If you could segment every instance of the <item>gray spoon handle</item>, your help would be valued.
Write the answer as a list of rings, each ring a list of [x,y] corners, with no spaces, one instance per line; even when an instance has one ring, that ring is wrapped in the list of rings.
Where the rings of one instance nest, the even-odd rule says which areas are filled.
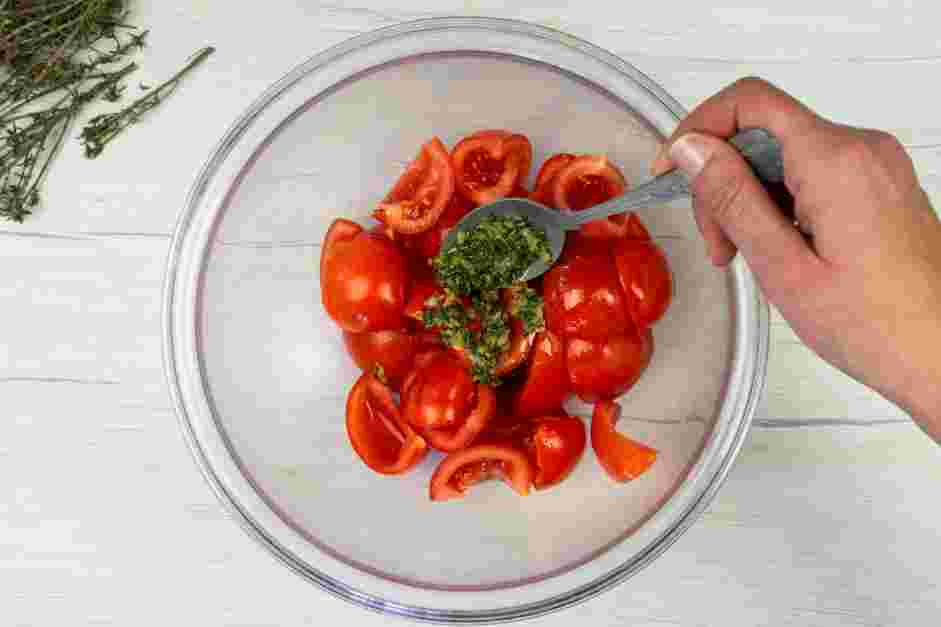
[[[586,210],[567,215],[564,226],[568,230],[574,230],[586,223],[630,210],[654,204],[664,203],[678,197],[690,195],[689,184],[685,175],[680,170],[674,170],[639,186],[618,197]],[[758,177],[766,184],[776,184],[784,181],[783,159],[780,143],[770,132],[761,128],[749,128],[741,131],[729,140],[750,164]]]

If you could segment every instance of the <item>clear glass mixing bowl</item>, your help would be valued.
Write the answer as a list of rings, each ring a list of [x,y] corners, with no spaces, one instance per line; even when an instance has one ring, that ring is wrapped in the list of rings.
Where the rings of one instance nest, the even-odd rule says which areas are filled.
[[[742,264],[722,273],[708,266],[687,202],[640,212],[668,256],[675,275],[675,300],[666,318],[655,327],[656,350],[650,369],[624,398],[621,428],[661,451],[653,471],[626,486],[610,482],[589,450],[570,479],[554,490],[520,499],[500,483],[479,485],[461,501],[433,504],[426,499],[427,482],[437,456],[404,477],[381,477],[366,469],[348,445],[344,425],[344,398],[357,372],[319,301],[319,243],[334,217],[365,218],[423,141],[437,133],[447,144],[478,128],[511,128],[532,138],[537,161],[558,150],[608,154],[634,183],[645,179],[649,160],[683,114],[682,108],[651,80],[619,58],[564,33],[514,21],[462,18],[412,22],[360,36],[308,59],[265,92],[230,128],[199,174],[180,219],[170,255],[165,296],[166,369],[177,409],[195,457],[212,486],[248,532],[291,568],[336,595],[371,609],[429,621],[470,623],[503,621],[535,616],[585,600],[636,572],[674,542],[713,498],[741,444],[760,393],[767,357],[769,315],[751,278]],[[569,409],[584,415],[589,408],[575,404]]]

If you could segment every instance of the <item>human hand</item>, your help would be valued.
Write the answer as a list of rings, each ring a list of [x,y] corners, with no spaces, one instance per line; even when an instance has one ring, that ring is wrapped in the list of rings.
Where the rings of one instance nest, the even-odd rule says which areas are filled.
[[[745,78],[704,102],[681,123],[652,169],[658,174],[677,166],[690,175],[696,220],[714,264],[725,267],[739,251],[745,259],[769,301],[775,305],[800,338],[823,358],[906,409],[929,435],[941,443],[941,225],[902,145],[891,134],[830,123],[767,81]],[[748,127],[764,127],[777,136],[782,145],[786,186],[794,198],[794,215],[789,215],[771,199],[739,154],[724,139]]]

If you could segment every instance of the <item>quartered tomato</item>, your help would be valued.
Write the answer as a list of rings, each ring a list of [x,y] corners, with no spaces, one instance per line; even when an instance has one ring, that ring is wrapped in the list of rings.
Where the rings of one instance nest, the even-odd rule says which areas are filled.
[[[517,444],[525,450],[534,470],[533,485],[538,489],[543,489],[559,483],[567,477],[578,463],[584,451],[587,439],[584,425],[579,418],[560,414],[530,418],[514,424],[505,424],[493,430],[494,437]]]
[[[394,243],[382,235],[365,231],[355,223],[341,219],[335,221],[326,234],[320,263],[321,297],[327,313],[344,330],[354,333],[401,328],[407,283],[406,261]]]
[[[407,300],[404,310],[404,315],[410,320],[416,321],[423,329],[423,316],[429,299],[438,296],[444,296],[444,290],[438,283],[433,272],[429,267],[413,266],[411,274]]]
[[[601,203],[624,193],[627,188],[627,183],[622,173],[602,155],[582,155],[572,160],[555,175],[552,185],[553,206],[561,210],[580,211]],[[581,227],[582,233],[600,238],[618,237],[623,235],[627,217],[621,214],[592,222]]]
[[[357,366],[363,371],[375,373],[380,371],[390,387],[396,391],[412,368],[413,358],[417,352],[442,346],[437,335],[426,332],[411,332],[403,330],[386,330],[356,334],[343,331],[344,344]]]
[[[649,469],[657,458],[657,451],[616,431],[616,424],[621,414],[621,407],[612,401],[605,401],[595,405],[591,423],[591,439],[592,447],[600,463],[610,477],[619,482],[625,482],[637,478]]]
[[[400,242],[407,253],[421,259],[429,259],[438,255],[445,240],[451,228],[457,224],[461,218],[474,208],[472,203],[457,193],[453,194],[440,218],[436,221],[432,227],[421,233],[401,237]]]
[[[443,143],[436,137],[423,145],[416,159],[411,162],[382,203],[379,204],[376,217],[393,229],[404,234],[413,234],[426,231],[432,227],[442,215],[454,192],[455,179],[449,153]]]
[[[528,176],[532,161],[532,146],[525,136],[502,130],[485,130],[473,134],[461,140],[452,151],[452,159],[458,192],[475,204],[479,206],[516,193],[525,193],[523,187]]]
[[[650,362],[653,351],[653,337],[649,328],[639,332],[633,328],[626,332],[598,340],[589,340],[578,338],[570,338],[566,340],[566,362],[571,388],[576,395],[586,402],[615,398],[630,389],[637,381]]]
[[[510,405],[513,414],[522,417],[556,413],[561,409],[562,404],[570,392],[568,376],[566,368],[564,346],[562,340],[549,330],[535,336],[534,343],[525,378],[513,393]]]
[[[591,339],[600,339],[621,333],[631,328],[632,324],[628,316],[625,297],[611,257],[606,248],[576,248],[581,240],[574,237],[572,243],[567,243],[565,252],[560,260],[543,278],[544,311],[547,327],[558,335]]]
[[[366,371],[358,380],[348,395],[346,411],[346,426],[349,439],[355,451],[367,466],[380,474],[401,474],[412,468],[424,458],[428,450],[425,440],[412,429],[402,418],[389,389],[372,374]]]
[[[452,453],[443,459],[435,471],[430,481],[429,492],[431,500],[438,501],[459,498],[465,494],[468,488],[484,480],[496,478],[502,480],[516,492],[522,496],[527,495],[533,480],[534,470],[524,451],[510,443],[492,442],[473,446]]]
[[[613,246],[613,255],[622,288],[626,297],[628,311],[636,326],[643,329],[653,324],[664,315],[672,299],[672,277],[667,260],[662,250],[652,240],[623,238],[616,241]]]
[[[570,163],[575,160],[576,156],[568,153],[560,153],[551,157],[543,164],[538,173],[534,190],[530,197],[537,202],[550,207],[555,207],[553,183],[558,173]]]
[[[499,377],[505,376],[522,365],[529,355],[534,339],[535,333],[526,333],[524,322],[513,316],[512,309],[514,298],[514,288],[505,288],[500,291],[501,302],[509,320],[510,334],[509,348],[501,355],[494,373]]]

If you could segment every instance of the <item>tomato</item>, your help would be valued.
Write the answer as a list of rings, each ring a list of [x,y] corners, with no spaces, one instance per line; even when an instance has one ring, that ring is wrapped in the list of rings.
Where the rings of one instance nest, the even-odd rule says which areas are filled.
[[[551,207],[555,207],[553,195],[553,182],[558,173],[576,158],[575,155],[567,153],[560,153],[551,157],[543,164],[538,173],[534,190],[531,195],[531,199],[544,205]]]
[[[580,211],[611,199],[624,193],[627,188],[627,183],[622,173],[602,155],[582,155],[572,160],[555,175],[552,185],[553,206],[561,210]],[[623,235],[627,217],[623,213],[583,225],[580,230],[586,235],[604,238],[619,237]]]
[[[422,430],[458,427],[465,420],[475,405],[477,386],[473,381],[470,374],[453,354],[447,351],[439,351],[416,361],[414,369],[407,377],[402,387],[402,409],[405,419],[416,428]]]
[[[430,268],[417,266],[413,268],[406,304],[404,308],[404,315],[411,320],[415,320],[423,326],[424,312],[428,300],[436,296],[444,296],[444,290],[438,283]]]
[[[405,259],[394,243],[385,237],[372,232],[363,231],[361,227],[345,220],[337,220],[331,226],[325,238],[321,260],[321,298],[327,313],[344,330],[354,333],[401,328],[407,282]]]
[[[430,500],[439,501],[463,497],[469,487],[486,479],[497,478],[502,480],[521,496],[527,495],[533,480],[534,470],[524,451],[510,443],[493,442],[469,447],[452,453],[443,459],[432,476],[429,487]]]
[[[384,330],[359,334],[343,331],[343,341],[349,353],[358,367],[366,372],[375,372],[378,366],[393,389],[397,389],[410,370],[417,343],[416,337],[404,330]]]
[[[558,417],[543,417],[532,420],[532,430],[525,439],[525,444],[535,469],[533,484],[538,489],[543,489],[559,483],[567,477],[575,467],[583,454],[587,439],[583,422],[578,417],[560,416]]]
[[[367,371],[359,379],[349,393],[346,410],[346,428],[352,447],[365,464],[380,474],[402,474],[420,462],[428,452],[427,443],[403,420],[392,396],[391,391]]]
[[[567,245],[562,258],[543,278],[544,311],[547,327],[556,334],[587,339],[600,339],[625,332],[632,327],[628,314],[625,296],[612,260],[607,250],[596,246],[593,251],[587,248],[575,248],[588,239],[573,238],[572,246]]]
[[[650,239],[621,239],[614,243],[613,254],[621,285],[627,300],[627,309],[636,326],[640,328],[648,327],[656,322],[664,315],[672,299],[672,277],[667,260],[662,250]]]
[[[474,208],[472,204],[460,195],[455,193],[451,198],[443,213],[433,226],[424,232],[413,235],[402,236],[401,243],[404,249],[410,254],[421,259],[429,259],[438,255],[449,232],[460,220],[465,215]]]
[[[495,370],[496,376],[505,376],[522,365],[529,355],[534,339],[534,333],[527,334],[524,329],[524,324],[518,319],[514,317],[509,317],[510,335],[510,343],[509,347],[500,357]]]
[[[639,332],[634,328],[628,332],[594,341],[577,338],[571,338],[566,341],[566,362],[571,388],[583,401],[590,402],[617,397],[631,388],[649,364],[653,351],[653,336],[649,329]]]
[[[528,177],[532,161],[532,146],[525,136],[502,130],[485,130],[473,134],[461,140],[452,151],[452,159],[458,192],[478,206],[509,196],[519,189],[524,191],[523,185]]]
[[[649,232],[635,212],[629,212],[624,229],[624,237],[631,239],[648,240],[652,240]]]
[[[657,451],[616,431],[615,425],[621,414],[621,407],[612,401],[604,401],[595,405],[591,422],[591,439],[592,447],[600,463],[610,477],[619,482],[625,482],[637,478],[649,469],[657,458]]]
[[[490,422],[496,411],[496,394],[490,386],[478,384],[476,390],[476,403],[460,426],[454,428],[426,429],[423,434],[430,445],[439,450],[446,452],[452,452],[466,447],[473,443]]]
[[[443,213],[454,192],[455,179],[449,153],[443,143],[436,137],[423,145],[418,155],[409,165],[378,208],[376,217],[398,232],[406,234],[413,234],[427,231],[436,223]]]
[[[545,331],[535,337],[531,358],[528,364],[525,379],[513,392],[510,403],[512,413],[522,417],[555,413],[559,411],[570,390],[565,361],[564,345],[561,339],[550,331]]]

